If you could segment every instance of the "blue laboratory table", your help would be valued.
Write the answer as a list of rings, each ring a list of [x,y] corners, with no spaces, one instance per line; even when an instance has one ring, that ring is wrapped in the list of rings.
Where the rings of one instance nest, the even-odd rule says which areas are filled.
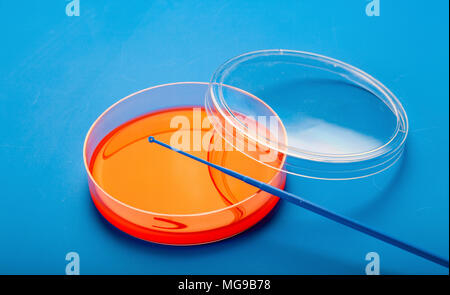
[[[149,86],[178,81],[208,81],[216,67],[227,59],[244,52],[270,48],[283,48],[314,52],[343,60],[368,72],[390,88],[404,104],[410,121],[410,130],[404,162],[394,184],[364,210],[354,213],[351,217],[446,257],[449,251],[449,76],[448,1],[380,1],[380,16],[367,17],[365,10],[367,0],[325,1],[214,1],[106,1],[80,0],[80,16],[66,16],[65,8],[69,1],[2,1],[0,5],[0,124],[0,224],[0,274],[65,274],[66,253],[74,251],[80,254],[81,274],[365,274],[366,253],[374,251],[381,256],[381,274],[448,274],[448,270],[283,202],[264,221],[245,233],[218,243],[192,247],[169,247],[151,244],[130,237],[111,226],[97,212],[90,199],[82,158],[82,145],[89,126],[109,106],[122,97]]]

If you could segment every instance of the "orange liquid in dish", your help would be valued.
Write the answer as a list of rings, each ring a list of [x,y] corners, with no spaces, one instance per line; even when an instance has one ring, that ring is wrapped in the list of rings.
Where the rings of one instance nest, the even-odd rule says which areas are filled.
[[[192,214],[208,212],[224,208],[246,199],[260,190],[243,182],[226,175],[206,165],[155,144],[148,143],[148,136],[153,136],[158,140],[170,144],[171,136],[180,129],[170,127],[171,120],[176,116],[182,116],[188,118],[190,125],[185,134],[189,135],[191,149],[189,153],[220,165],[265,182],[270,182],[280,171],[259,163],[236,150],[208,151],[203,148],[199,151],[193,151],[194,132],[202,138],[209,135],[215,145],[219,139],[225,150],[225,143],[217,134],[212,136],[212,126],[194,128],[193,108],[184,108],[180,109],[171,109],[146,115],[131,121],[119,127],[106,136],[97,147],[92,158],[90,169],[93,176],[98,185],[107,193],[123,203],[141,210],[166,214]],[[270,165],[278,168],[282,162],[282,157],[277,157]],[[201,122],[208,115],[202,108],[201,113]],[[281,186],[279,182],[275,185]]]

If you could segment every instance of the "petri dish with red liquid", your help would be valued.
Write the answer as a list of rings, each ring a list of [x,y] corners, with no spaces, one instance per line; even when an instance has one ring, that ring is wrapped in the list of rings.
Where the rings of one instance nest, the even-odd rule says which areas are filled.
[[[188,83],[162,85],[137,92],[119,101],[102,114],[92,126],[85,140],[85,163],[88,170],[89,186],[94,204],[103,216],[116,227],[135,237],[157,243],[176,245],[188,245],[212,242],[232,236],[252,226],[269,213],[278,202],[278,198],[202,164],[166,149],[148,143],[149,136],[177,146],[184,145],[183,149],[199,157],[283,189],[285,182],[285,175],[280,169],[284,162],[284,155],[278,153],[263,165],[235,148],[214,130],[204,107],[204,96],[208,89],[208,83]],[[256,145],[247,152],[254,157],[270,154]],[[240,91],[241,96],[248,95]]]

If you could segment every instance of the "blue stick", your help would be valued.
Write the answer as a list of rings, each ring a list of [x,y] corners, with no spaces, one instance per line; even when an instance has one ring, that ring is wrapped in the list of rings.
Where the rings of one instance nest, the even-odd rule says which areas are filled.
[[[310,211],[337,222],[378,239],[392,245],[445,267],[449,269],[449,261],[443,258],[387,235],[351,219],[340,215],[305,200],[298,196],[285,191],[265,183],[212,163],[192,155],[155,139],[155,138],[151,136],[147,139],[151,144],[152,142],[202,163],[214,168],[226,174],[258,188],[266,192],[283,199]]]

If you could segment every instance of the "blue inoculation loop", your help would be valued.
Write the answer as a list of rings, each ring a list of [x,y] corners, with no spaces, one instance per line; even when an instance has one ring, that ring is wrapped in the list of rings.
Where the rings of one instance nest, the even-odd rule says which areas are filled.
[[[285,191],[232,170],[209,162],[181,150],[177,149],[150,136],[147,140],[151,143],[154,143],[197,161],[214,168],[226,174],[258,188],[270,194],[281,198],[305,209],[341,224],[366,234],[399,248],[438,264],[447,268],[449,268],[449,262],[447,259],[443,258],[405,242],[399,240],[395,238],[356,221],[319,206],[304,199],[294,194]]]

